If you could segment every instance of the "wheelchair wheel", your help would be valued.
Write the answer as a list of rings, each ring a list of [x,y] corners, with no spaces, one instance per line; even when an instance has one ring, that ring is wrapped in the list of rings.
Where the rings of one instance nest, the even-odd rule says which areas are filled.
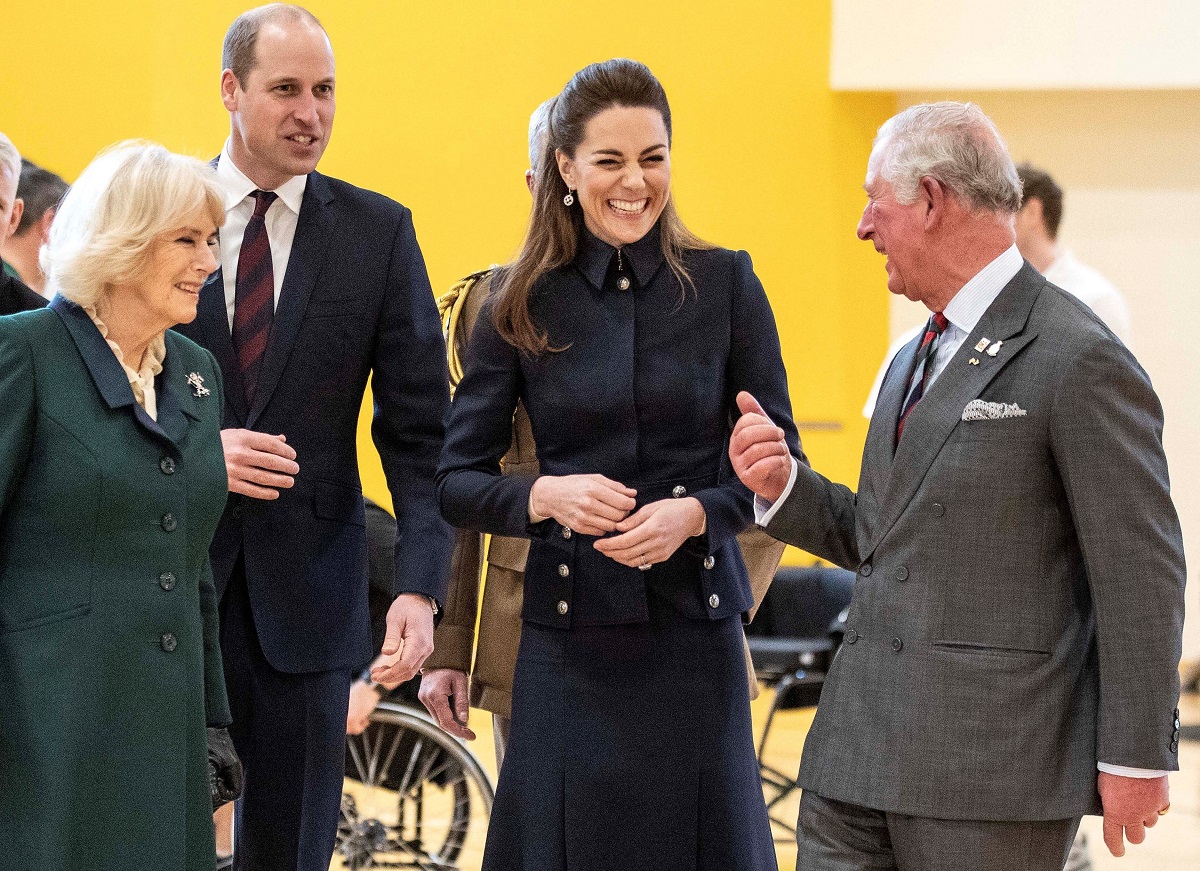
[[[335,855],[350,869],[387,868],[456,869],[460,858],[477,863],[481,855],[494,794],[492,784],[471,751],[415,709],[385,701],[380,703],[363,734],[347,738],[347,779],[342,805]]]

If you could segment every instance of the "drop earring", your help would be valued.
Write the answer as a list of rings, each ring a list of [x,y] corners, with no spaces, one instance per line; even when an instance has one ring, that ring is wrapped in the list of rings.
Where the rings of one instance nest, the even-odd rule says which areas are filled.
[[[575,200],[573,194],[573,190],[569,189],[567,194],[563,198],[563,202],[564,206],[568,207],[572,206]]]

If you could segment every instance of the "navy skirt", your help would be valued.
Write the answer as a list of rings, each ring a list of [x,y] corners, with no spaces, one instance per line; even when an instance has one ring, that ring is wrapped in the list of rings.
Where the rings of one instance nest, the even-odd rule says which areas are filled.
[[[513,692],[511,733],[492,813],[482,867],[489,871],[778,871],[754,750],[741,626],[737,616],[717,621],[689,620],[651,595],[649,623],[557,629],[527,622],[523,626]]]

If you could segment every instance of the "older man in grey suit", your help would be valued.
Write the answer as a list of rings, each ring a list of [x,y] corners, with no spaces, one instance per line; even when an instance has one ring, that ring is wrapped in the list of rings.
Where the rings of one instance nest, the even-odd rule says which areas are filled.
[[[911,871],[1060,871],[1082,814],[1104,813],[1105,842],[1117,856],[1169,807],[1166,772],[1178,768],[1178,678],[1185,574],[1180,530],[1169,492],[1160,403],[1139,363],[1088,308],[1044,279],[1016,251],[1012,221],[1021,199],[1020,181],[997,130],[976,106],[945,103],[912,107],[881,127],[866,172],[867,203],[857,233],[887,256],[888,289],[924,303],[934,313],[924,334],[905,347],[891,364],[868,435],[857,494],[789,458],[782,436],[747,393],[729,448],[736,472],[759,495],[759,520],[769,533],[858,572],[844,645],[835,658],[801,764],[798,870],[831,871],[872,868]]]

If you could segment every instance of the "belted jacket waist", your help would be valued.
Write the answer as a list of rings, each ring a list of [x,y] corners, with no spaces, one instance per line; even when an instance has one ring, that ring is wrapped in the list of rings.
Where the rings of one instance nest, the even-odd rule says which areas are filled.
[[[719,619],[750,610],[753,601],[748,576],[735,538],[710,555],[701,536],[689,539],[668,559],[644,571],[617,562],[594,548],[597,537],[581,534],[550,520],[536,524],[526,567],[523,618],[548,627],[569,628],[574,625],[606,625],[645,622],[649,619],[647,596],[655,595],[689,619]],[[643,484],[626,483],[637,491],[637,508],[665,498],[681,498],[717,483],[716,475]]]

